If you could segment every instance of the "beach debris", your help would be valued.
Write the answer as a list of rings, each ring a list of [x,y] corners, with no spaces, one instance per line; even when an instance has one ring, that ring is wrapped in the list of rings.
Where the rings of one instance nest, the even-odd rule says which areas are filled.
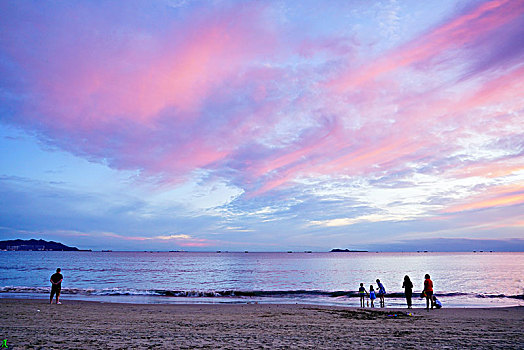
[[[403,317],[407,316],[412,317],[414,316],[411,312],[407,313],[402,312],[398,313],[392,314],[387,314],[387,317]]]

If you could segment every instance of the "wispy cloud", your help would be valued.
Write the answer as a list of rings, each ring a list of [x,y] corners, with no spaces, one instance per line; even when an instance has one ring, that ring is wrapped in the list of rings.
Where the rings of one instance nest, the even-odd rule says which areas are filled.
[[[524,185],[519,187],[512,185],[510,189],[499,189],[493,188],[489,190],[487,194],[477,195],[476,198],[470,198],[469,203],[460,204],[446,208],[446,212],[457,212],[469,210],[474,210],[498,207],[503,207],[513,205],[522,205],[524,202]]]

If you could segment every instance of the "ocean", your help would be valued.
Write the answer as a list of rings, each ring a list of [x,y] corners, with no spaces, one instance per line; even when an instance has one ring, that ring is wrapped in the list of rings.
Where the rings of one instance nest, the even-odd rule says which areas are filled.
[[[174,252],[29,252],[1,251],[0,256],[0,297],[19,298],[48,298],[50,287],[49,278],[59,266],[64,276],[62,287],[62,301],[69,299],[132,303],[301,303],[322,305],[359,306],[358,289],[361,282],[368,288],[378,277],[387,289],[386,307],[405,307],[402,285],[404,276],[409,275],[414,285],[414,307],[425,307],[425,300],[420,298],[425,273],[431,274],[435,292],[445,307],[494,307],[524,305],[524,253],[479,252],[453,253],[328,253]]]

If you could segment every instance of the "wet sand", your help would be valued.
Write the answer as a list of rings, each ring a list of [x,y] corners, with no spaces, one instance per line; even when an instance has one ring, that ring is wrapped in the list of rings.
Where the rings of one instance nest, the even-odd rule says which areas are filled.
[[[347,349],[377,347],[383,348],[428,349],[489,349],[493,348],[524,349],[524,307],[473,309],[409,310],[414,316],[408,316],[405,309],[363,309],[306,305],[228,304],[203,305],[125,304],[63,300],[63,305],[47,304],[46,300],[0,299],[0,340],[6,339],[9,349],[233,349]]]

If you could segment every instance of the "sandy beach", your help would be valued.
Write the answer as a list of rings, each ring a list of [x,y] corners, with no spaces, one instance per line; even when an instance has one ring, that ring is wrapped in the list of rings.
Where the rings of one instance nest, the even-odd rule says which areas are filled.
[[[522,349],[524,341],[524,307],[479,309],[446,309],[427,311],[423,309],[411,309],[413,316],[406,315],[407,310],[347,308],[305,305],[235,304],[201,305],[125,304],[64,300],[62,305],[50,305],[43,300],[0,299],[1,320],[0,325],[0,338],[6,339],[9,349],[191,349],[199,348],[250,349],[275,349],[298,348],[332,349],[377,347],[386,348],[428,349],[491,348]]]

